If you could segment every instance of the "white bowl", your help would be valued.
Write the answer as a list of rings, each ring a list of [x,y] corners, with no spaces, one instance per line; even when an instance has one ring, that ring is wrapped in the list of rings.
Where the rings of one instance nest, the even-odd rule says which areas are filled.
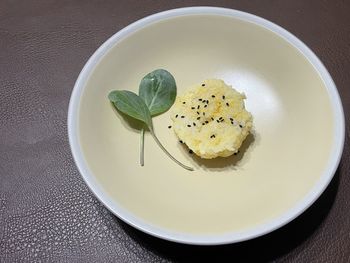
[[[328,72],[313,52],[297,38],[282,28],[266,20],[250,14],[234,10],[210,7],[193,7],[172,10],[149,16],[126,27],[107,40],[92,56],[83,68],[75,85],[69,106],[68,123],[69,140],[75,162],[86,183],[99,200],[119,218],[138,229],[160,238],[183,243],[212,245],[238,242],[266,234],[288,223],[308,208],[323,192],[333,177],[341,157],[344,140],[344,115],[337,90]],[[188,86],[209,78],[220,78],[247,95],[246,107],[254,115],[254,131],[245,144],[240,155],[211,161],[202,161],[189,155],[184,147],[178,143],[173,131],[166,128],[170,123],[169,112],[154,118],[154,126],[159,138],[170,152],[183,162],[194,166],[195,172],[189,172],[174,164],[156,145],[150,136],[146,135],[145,167],[138,165],[139,143],[139,131],[113,110],[107,98],[109,91],[116,89],[127,89],[137,92],[139,82],[144,75],[157,68],[165,68],[175,76],[179,94]]]

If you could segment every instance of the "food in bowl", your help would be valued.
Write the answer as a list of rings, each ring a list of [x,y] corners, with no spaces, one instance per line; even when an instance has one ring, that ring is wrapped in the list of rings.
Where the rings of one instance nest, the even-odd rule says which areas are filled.
[[[266,234],[288,223],[308,208],[320,195],[331,181],[340,159],[344,140],[344,117],[340,100],[335,86],[326,69],[314,54],[302,42],[280,27],[256,16],[234,10],[209,7],[195,7],[168,11],[148,17],[131,25],[114,35],[95,52],[82,71],[75,85],[70,102],[68,125],[70,143],[75,161],[84,179],[91,190],[111,212],[133,227],[160,238],[188,244],[213,245],[232,243],[250,239]],[[138,78],[143,76],[146,71],[156,67],[168,68],[177,78],[179,95],[184,92],[184,88],[211,75],[221,79],[247,93],[246,107],[254,116],[254,136],[249,136],[249,145],[242,160],[233,168],[230,158],[217,158],[205,161],[185,155],[180,155],[178,143],[172,129],[166,128],[171,116],[167,113],[153,118],[157,134],[168,150],[182,161],[191,163],[196,170],[190,173],[173,164],[151,140],[151,136],[146,136],[146,163],[144,168],[137,164],[140,133],[112,111],[110,103],[106,103],[106,94],[113,89],[124,88],[137,93]]]
[[[227,157],[237,153],[243,142],[251,130],[253,122],[252,114],[245,109],[244,99],[247,97],[242,93],[240,93],[220,79],[208,79],[199,84],[192,86],[182,95],[177,97],[173,108],[171,117],[174,130],[179,139],[189,147],[191,153],[193,152],[201,158],[210,159],[218,157]]]

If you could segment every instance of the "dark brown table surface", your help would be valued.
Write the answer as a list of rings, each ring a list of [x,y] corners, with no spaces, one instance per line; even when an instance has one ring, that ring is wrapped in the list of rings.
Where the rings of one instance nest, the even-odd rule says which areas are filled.
[[[264,1],[256,0],[242,1],[158,1],[116,0],[101,1],[57,0],[1,0],[0,5],[0,262],[147,262],[170,261],[201,261],[260,262],[264,261],[285,262],[350,262],[350,227],[349,126],[347,125],[345,146],[342,160],[333,180],[325,192],[315,204],[302,215],[283,228],[260,238],[237,244],[213,247],[189,246],[163,241],[140,232],[120,221],[98,202],[82,180],[72,159],[67,136],[67,112],[70,95],[79,72],[92,53],[110,36],[131,22],[153,13],[178,7],[201,5],[211,5],[227,7],[249,12],[270,20],[289,30],[307,44],[321,59],[333,77],[341,96],[347,121],[350,113],[350,1],[278,1],[274,0]]]

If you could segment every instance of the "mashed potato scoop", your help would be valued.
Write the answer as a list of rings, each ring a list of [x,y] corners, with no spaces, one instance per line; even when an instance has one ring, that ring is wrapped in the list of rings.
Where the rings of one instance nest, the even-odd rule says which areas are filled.
[[[173,122],[173,128],[180,141],[186,144],[192,153],[192,151],[201,158],[210,159],[218,157],[227,157],[237,152],[245,139],[250,132],[252,127],[252,115],[245,108],[244,101],[245,95],[237,91],[230,86],[226,85],[224,81],[217,79],[210,79],[191,87],[183,94],[177,97],[175,103],[172,108],[171,118]]]

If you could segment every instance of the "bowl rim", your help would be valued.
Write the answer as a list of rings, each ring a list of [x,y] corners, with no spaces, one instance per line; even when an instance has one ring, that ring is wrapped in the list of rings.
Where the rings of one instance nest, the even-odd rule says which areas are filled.
[[[121,220],[141,231],[156,237],[175,242],[196,245],[219,245],[239,242],[255,238],[269,233],[287,224],[300,215],[314,203],[324,191],[332,179],[338,167],[343,151],[345,135],[345,119],[342,105],[338,91],[328,71],[319,59],[301,40],[283,28],[265,19],[249,13],[232,9],[218,7],[198,6],[173,9],[151,15],[132,23],[113,35],[98,48],[85,64],[76,81],[70,99],[68,113],[68,132],[69,142],[73,158],[80,173],[91,191],[104,206]],[[90,75],[94,68],[114,45],[131,34],[141,29],[159,21],[171,18],[190,15],[212,15],[225,16],[252,23],[271,31],[281,37],[295,48],[309,61],[321,78],[327,90],[334,116],[334,132],[333,145],[328,163],[319,180],[309,191],[305,197],[281,215],[268,222],[249,229],[222,234],[204,235],[198,235],[178,232],[165,229],[149,223],[135,216],[120,206],[104,192],[102,187],[89,169],[82,150],[79,139],[79,126],[78,122],[80,99]]]

